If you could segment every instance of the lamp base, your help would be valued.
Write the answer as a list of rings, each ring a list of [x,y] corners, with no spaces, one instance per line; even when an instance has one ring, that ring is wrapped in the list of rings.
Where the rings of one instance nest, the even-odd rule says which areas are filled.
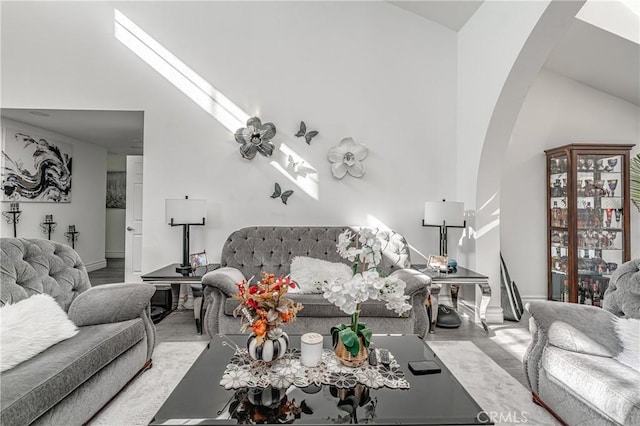
[[[183,275],[189,275],[192,271],[192,269],[190,265],[179,265],[181,266],[176,267],[176,272],[180,273]]]

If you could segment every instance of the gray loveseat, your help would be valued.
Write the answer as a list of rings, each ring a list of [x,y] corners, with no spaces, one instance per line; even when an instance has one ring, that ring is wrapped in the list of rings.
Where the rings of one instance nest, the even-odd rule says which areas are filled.
[[[75,336],[52,346],[28,360],[0,374],[0,422],[3,426],[36,424],[51,425],[80,425],[88,420],[115,395],[139,372],[151,365],[151,357],[155,342],[155,329],[150,317],[150,300],[156,288],[146,284],[111,284],[92,287],[85,267],[77,253],[67,245],[45,240],[14,238],[1,238],[1,259],[0,304],[4,305],[16,303],[33,295],[43,293],[51,295],[66,312],[79,330]]]
[[[638,349],[633,356],[633,347],[638,348],[638,323],[625,324],[636,330],[635,339],[619,327],[626,321],[606,309],[589,306],[548,301],[528,303],[527,308],[531,315],[530,324],[533,340],[524,358],[524,365],[534,401],[545,407],[569,425],[640,425],[640,371],[623,360],[637,359]],[[639,259],[622,265],[612,277],[610,287],[605,294],[603,307],[616,306],[616,312],[620,317],[637,318],[640,289]],[[636,294],[636,303],[627,304],[611,296],[609,304],[605,302],[612,291],[627,293],[626,299],[631,302]],[[624,358],[626,349],[632,349],[631,357]],[[620,310],[621,305],[628,308],[628,313]]]
[[[259,280],[261,271],[283,276],[289,274],[291,260],[297,256],[313,257],[333,262],[348,262],[337,253],[336,246],[338,235],[349,227],[247,227],[233,232],[224,243],[221,255],[221,268],[206,274],[202,278],[206,311],[204,322],[206,333],[210,336],[220,333],[227,334],[238,334],[240,329],[240,319],[233,317],[232,312],[239,302],[231,297],[238,292],[235,283],[255,276]],[[407,283],[405,294],[411,297],[409,301],[412,307],[407,317],[400,317],[395,313],[385,308],[384,303],[377,301],[368,301],[363,303],[361,318],[375,333],[398,333],[423,335],[430,330],[425,303],[429,293],[430,277],[410,268],[409,250],[406,240],[399,234],[391,232],[383,252],[383,259],[379,266],[384,273],[396,275]],[[320,294],[289,294],[290,298],[303,304],[305,308],[299,312],[296,321],[286,325],[285,331],[291,334],[301,334],[312,331],[327,334],[332,326],[345,322],[349,317]]]

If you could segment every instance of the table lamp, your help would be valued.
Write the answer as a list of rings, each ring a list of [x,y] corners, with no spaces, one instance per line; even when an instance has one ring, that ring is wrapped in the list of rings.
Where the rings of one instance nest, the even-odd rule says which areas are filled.
[[[447,228],[466,228],[466,222],[464,219],[464,202],[448,202],[443,199],[441,202],[425,202],[424,218],[422,224],[427,227],[438,227],[440,234],[440,256],[447,256]]]
[[[190,199],[186,195],[184,199],[166,199],[165,204],[166,220],[170,226],[183,226],[183,257],[181,265],[176,268],[176,272],[187,275],[192,271],[189,260],[189,252],[190,226],[201,226],[205,225],[207,213],[206,200],[198,199]]]

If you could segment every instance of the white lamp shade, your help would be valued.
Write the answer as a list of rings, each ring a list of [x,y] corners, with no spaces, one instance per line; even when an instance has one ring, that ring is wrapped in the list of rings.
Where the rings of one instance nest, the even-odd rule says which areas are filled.
[[[447,226],[464,226],[464,203],[462,202],[436,201],[438,202],[425,202],[424,219],[424,223],[428,225],[442,225],[444,221]]]
[[[171,223],[172,219],[174,224],[193,224],[202,223],[203,217],[206,221],[207,211],[206,200],[198,199],[166,199],[165,202],[166,222]]]

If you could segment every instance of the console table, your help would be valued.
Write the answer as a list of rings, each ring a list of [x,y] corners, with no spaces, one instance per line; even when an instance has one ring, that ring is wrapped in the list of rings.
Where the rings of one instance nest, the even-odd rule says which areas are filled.
[[[430,276],[433,283],[443,285],[477,285],[481,291],[481,299],[479,309],[479,318],[486,333],[489,330],[486,322],[486,311],[490,301],[491,295],[491,290],[487,276],[478,273],[463,267],[458,266],[456,271],[451,273],[447,273],[432,271],[428,270],[424,264],[417,264],[412,267]]]
[[[177,263],[173,263],[154,271],[141,276],[142,281],[150,283],[158,287],[165,285],[170,285],[171,289],[171,311],[177,310],[181,285],[189,285],[192,289],[195,287],[197,291],[199,286],[201,292],[201,280],[203,275],[208,272],[216,269],[220,267],[219,263],[210,264],[205,267],[199,267],[190,274],[186,275],[177,272],[176,269],[181,264]],[[203,311],[204,299],[203,296],[196,317],[196,327],[199,334],[202,334],[202,328],[204,312]]]

